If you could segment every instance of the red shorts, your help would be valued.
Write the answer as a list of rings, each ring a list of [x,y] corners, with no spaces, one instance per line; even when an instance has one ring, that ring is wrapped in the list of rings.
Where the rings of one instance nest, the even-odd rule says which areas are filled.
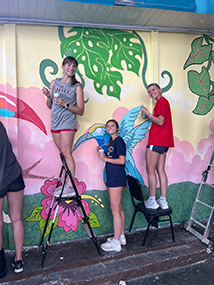
[[[75,131],[76,133],[77,129],[66,129],[56,130],[52,130],[51,128],[51,133],[59,133],[65,131]]]

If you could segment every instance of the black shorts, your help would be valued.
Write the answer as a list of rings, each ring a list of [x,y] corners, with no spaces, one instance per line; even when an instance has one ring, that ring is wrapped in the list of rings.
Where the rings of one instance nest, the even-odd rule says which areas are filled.
[[[24,189],[25,187],[24,181],[22,175],[22,174],[10,184],[6,187],[1,190],[0,193],[0,198],[2,198],[6,196],[7,192],[18,192]]]
[[[151,149],[153,151],[158,153],[163,154],[163,153],[168,151],[169,147],[160,146],[154,145],[147,145],[147,148]]]

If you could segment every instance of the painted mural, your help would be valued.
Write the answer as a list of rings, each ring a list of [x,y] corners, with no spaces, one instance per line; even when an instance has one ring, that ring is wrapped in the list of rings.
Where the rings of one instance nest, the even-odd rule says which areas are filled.
[[[201,173],[206,167],[214,141],[213,96],[213,43],[214,39],[206,35],[199,37],[191,35],[186,39],[184,35],[173,39],[172,34],[160,33],[157,41],[161,51],[152,53],[151,32],[122,31],[105,29],[49,27],[45,28],[24,26],[18,26],[17,32],[20,43],[17,52],[20,64],[17,68],[7,57],[8,64],[19,71],[18,81],[14,83],[12,69],[5,82],[4,69],[0,69],[0,116],[7,130],[15,153],[23,169],[23,175],[26,185],[23,207],[23,215],[25,230],[25,245],[38,245],[46,220],[61,167],[61,161],[50,132],[50,111],[46,106],[41,89],[43,85],[48,87],[51,80],[62,75],[61,62],[64,57],[70,55],[76,57],[79,64],[77,73],[84,89],[85,103],[85,115],[78,119],[78,130],[73,148],[73,154],[76,164],[75,182],[86,212],[90,219],[90,223],[96,235],[100,235],[113,232],[110,206],[105,184],[104,164],[98,157],[96,151],[97,144],[105,148],[108,142],[108,136],[105,129],[105,122],[110,118],[116,119],[119,123],[120,134],[124,139],[127,148],[126,161],[126,172],[138,178],[144,187],[145,197],[149,195],[145,165],[145,150],[150,121],[142,119],[139,107],[144,104],[153,108],[145,89],[150,82],[157,81],[162,86],[162,91],[171,104],[173,119],[175,148],[169,150],[166,166],[169,182],[167,198],[173,210],[173,222],[178,223],[188,220],[201,179]],[[55,222],[51,242],[87,237],[81,222],[82,218],[78,211],[76,201],[61,201]],[[129,228],[133,211],[128,189],[124,188],[122,201],[126,218],[125,227]],[[5,248],[13,248],[12,230],[6,204],[4,208],[4,236],[12,237],[8,239],[4,238]],[[202,199],[214,203],[214,192],[207,188]],[[138,216],[133,228],[143,228],[147,223]],[[205,219],[209,214],[206,209],[200,208],[198,216]],[[158,58],[157,71],[152,70],[152,58]],[[210,171],[208,183],[214,183],[214,172]],[[184,46],[179,59],[175,55],[175,51]],[[32,50],[35,51],[35,59],[27,57]],[[52,209],[50,220],[50,224],[55,213]],[[32,39],[28,47],[26,36]],[[175,48],[170,50],[169,41]],[[39,47],[42,52],[36,53]],[[50,230],[48,226],[46,237]],[[25,57],[29,60],[24,62]]]
[[[214,39],[209,36],[205,35],[197,38],[191,43],[191,52],[187,60],[184,65],[184,69],[193,65],[201,65],[201,73],[198,73],[197,70],[188,70],[188,84],[191,91],[198,96],[199,96],[197,104],[193,112],[198,115],[205,115],[213,109],[214,103],[214,82],[211,77],[210,70],[214,61],[214,54],[213,45]],[[206,44],[203,44],[204,40]],[[205,66],[202,64],[206,64]]]

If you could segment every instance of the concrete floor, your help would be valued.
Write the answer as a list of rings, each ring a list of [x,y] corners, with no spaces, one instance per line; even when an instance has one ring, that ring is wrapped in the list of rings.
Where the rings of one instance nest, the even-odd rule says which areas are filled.
[[[174,225],[175,241],[173,244],[170,228],[166,227],[157,229],[150,229],[146,243],[144,247],[142,245],[145,229],[135,230],[126,233],[127,245],[123,247],[121,252],[114,253],[112,252],[106,253],[101,250],[102,256],[99,255],[95,245],[91,239],[87,238],[61,243],[50,244],[47,253],[44,263],[44,268],[41,270],[42,254],[41,247],[27,248],[23,249],[24,268],[24,272],[20,274],[14,274],[10,265],[14,252],[12,251],[6,251],[6,256],[8,267],[8,271],[7,276],[0,280],[2,284],[41,285],[58,284],[62,285],[66,284],[80,285],[84,284],[97,285],[112,285],[119,284],[119,280],[123,280],[129,285],[144,284],[148,285],[152,284],[183,285],[202,285],[204,284],[209,285],[214,284],[214,262],[213,249],[202,242],[193,235],[185,230],[182,226]],[[97,236],[97,242],[98,245],[106,241],[107,236]],[[212,229],[209,237],[212,245],[214,240],[214,233]]]

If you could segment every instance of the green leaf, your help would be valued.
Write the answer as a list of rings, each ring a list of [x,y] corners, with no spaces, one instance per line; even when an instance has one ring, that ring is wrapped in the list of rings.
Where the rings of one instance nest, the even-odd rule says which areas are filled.
[[[201,64],[209,59],[210,51],[211,53],[212,46],[211,44],[207,45],[202,45],[203,37],[198,37],[200,38],[197,38],[192,42],[191,47],[192,47],[191,52],[184,66],[184,69],[193,64]]]
[[[138,37],[131,33],[125,31],[109,30],[104,30],[105,33],[110,37],[111,37],[111,50],[113,54],[112,55],[110,63],[116,68],[123,70],[125,69],[122,66],[122,61],[125,61],[127,68],[128,71],[132,71],[133,72],[139,76],[139,70],[141,63],[135,56],[139,56],[141,59],[142,57],[142,49],[141,44],[137,43],[136,42],[136,38],[138,41]]]
[[[105,36],[102,32],[102,30],[98,29],[82,28],[75,27],[69,30],[72,36],[65,39],[61,44],[61,54],[63,58],[66,50],[70,50],[70,55],[74,56],[78,61],[79,64],[83,64],[84,66],[86,76],[93,80],[99,81],[102,73],[104,72],[104,68],[102,64],[98,62],[98,58],[103,59],[103,61],[107,63],[109,56],[108,50],[110,46]],[[99,43],[100,41],[104,43],[104,45],[100,46]]]
[[[97,228],[101,226],[99,222],[95,213],[91,212],[88,214],[89,219],[89,223],[92,228]],[[83,220],[81,220],[82,222],[83,224]]]
[[[117,71],[113,71],[111,70],[111,66],[112,65],[108,64],[106,66],[106,71],[101,77],[99,82],[95,81],[94,82],[94,87],[96,91],[100,94],[102,94],[102,90],[103,86],[107,86],[107,90],[106,92],[108,96],[116,97],[116,98],[120,100],[120,96],[121,88],[118,84],[118,81],[122,83],[123,83],[123,79],[121,74]]]
[[[50,233],[52,225],[53,219],[49,219],[51,220],[48,220],[48,222],[44,237],[45,237]],[[45,227],[46,221],[47,220],[44,219],[40,220],[39,225],[41,233],[43,233]],[[57,216],[54,223],[53,229],[57,226],[59,218],[59,216]]]
[[[201,115],[205,115],[213,108],[214,104],[214,95],[210,96],[209,99],[201,96],[200,96],[196,107],[193,111],[194,114]]]
[[[139,75],[139,71],[141,63],[140,59],[142,58],[142,48],[140,44],[135,42],[138,38],[131,33],[122,31],[103,29],[97,29],[72,27],[68,32],[72,35],[61,42],[61,57],[70,55],[75,57],[78,61],[78,63],[83,65],[86,76],[94,81],[94,88],[99,94],[103,94],[103,86],[107,87],[106,92],[108,96],[114,97],[120,100],[121,88],[118,83],[123,83],[123,79],[121,73],[114,68],[123,70],[122,61],[126,62],[127,69]]]
[[[205,97],[208,97],[210,86],[210,77],[208,72],[206,68],[204,67],[202,67],[202,72],[200,73],[194,70],[193,72],[192,70],[188,72],[188,82],[190,90],[197,95]]]
[[[44,207],[43,206],[39,206],[39,207],[34,208],[30,216],[30,217],[27,218],[26,221],[40,221],[42,219],[41,215],[41,211],[42,211]]]

